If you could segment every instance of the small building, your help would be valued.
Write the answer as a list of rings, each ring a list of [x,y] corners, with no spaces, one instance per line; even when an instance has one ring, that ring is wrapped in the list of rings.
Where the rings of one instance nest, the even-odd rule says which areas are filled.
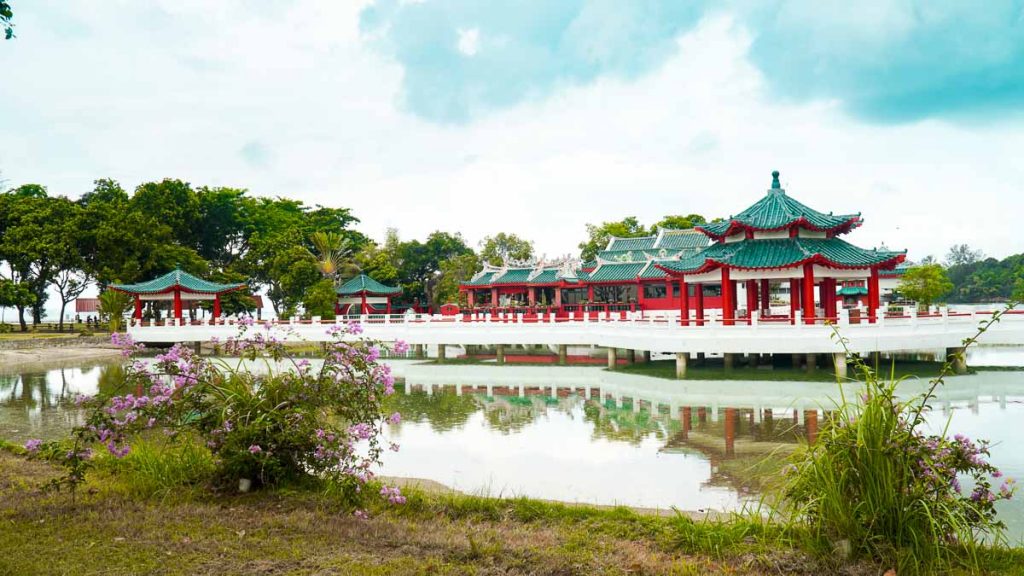
[[[168,303],[176,320],[183,320],[183,302],[213,301],[212,313],[214,320],[221,316],[221,295],[246,288],[246,283],[222,284],[201,279],[176,267],[175,270],[150,281],[132,284],[111,284],[110,289],[131,295],[134,299],[134,319],[139,320],[143,319],[143,302]]]
[[[401,288],[387,286],[362,273],[337,287],[338,298],[335,313],[341,315],[386,314],[405,310],[404,305],[399,311],[393,304],[393,299],[402,293]]]

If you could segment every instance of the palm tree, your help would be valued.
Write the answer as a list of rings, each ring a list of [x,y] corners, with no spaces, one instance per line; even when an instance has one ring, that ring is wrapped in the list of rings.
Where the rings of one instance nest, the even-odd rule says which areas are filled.
[[[128,295],[123,293],[112,290],[107,290],[99,295],[99,313],[109,324],[109,328],[111,332],[116,332],[120,330],[123,317],[127,310],[130,303]]]
[[[314,248],[311,252],[316,259],[318,268],[324,277],[336,280],[339,274],[351,264],[351,249],[349,240],[337,233],[317,231],[311,235],[310,241]]]

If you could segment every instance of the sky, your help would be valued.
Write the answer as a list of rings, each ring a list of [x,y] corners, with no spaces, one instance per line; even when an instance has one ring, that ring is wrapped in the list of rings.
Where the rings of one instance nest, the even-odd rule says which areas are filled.
[[[491,233],[512,232],[535,242],[536,251],[551,258],[575,252],[588,224],[635,215],[648,225],[671,213],[729,217],[760,198],[778,169],[788,194],[824,212],[862,212],[866,224],[847,238],[860,246],[908,249],[910,259],[944,255],[952,243],[967,243],[997,258],[1024,251],[1020,222],[1024,209],[1024,1],[948,2],[695,1],[537,0],[218,1],[194,0],[12,0],[17,39],[0,43],[0,173],[9,187],[33,181],[74,199],[100,178],[114,178],[127,188],[171,176],[201,185],[243,187],[253,193],[352,208],[363,232],[381,241],[390,226],[404,239],[423,238],[433,230],[460,231],[472,246]]]

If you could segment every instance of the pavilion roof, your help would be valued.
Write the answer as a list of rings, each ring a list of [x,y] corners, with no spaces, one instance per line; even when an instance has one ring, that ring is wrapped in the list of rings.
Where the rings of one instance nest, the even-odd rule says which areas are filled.
[[[612,237],[608,245],[605,249],[607,251],[639,250],[646,250],[653,249],[659,236],[646,236],[644,237],[630,237],[626,238]]]
[[[608,282],[632,280],[636,280],[641,271],[649,264],[646,262],[614,263],[600,263],[598,267],[589,274],[589,282]]]
[[[713,244],[698,254],[676,261],[659,262],[656,266],[670,273],[697,273],[707,271],[723,265],[739,269],[767,269],[790,268],[809,262],[839,268],[893,267],[905,258],[905,251],[873,250],[862,249],[838,238],[813,239],[809,238],[774,239],[750,240]]]
[[[738,214],[722,221],[705,224],[696,228],[714,239],[719,239],[745,230],[760,231],[783,230],[795,225],[812,230],[830,232],[834,234],[846,233],[860,225],[862,221],[860,214],[833,215],[832,213],[826,214],[813,209],[788,196],[779,184],[777,170],[773,175],[772,187],[764,197]]]
[[[370,294],[377,295],[392,295],[400,293],[402,290],[398,287],[391,287],[384,285],[370,277],[361,273],[347,281],[337,288],[336,292],[340,295]]]
[[[859,296],[868,294],[868,289],[863,286],[845,286],[837,290],[837,295],[842,296]]]
[[[131,284],[112,284],[108,287],[114,290],[131,294],[154,294],[167,292],[172,290],[176,287],[187,292],[210,294],[220,294],[244,288],[246,283],[222,284],[208,281],[197,277],[178,268],[174,270],[151,281]]]
[[[710,243],[710,239],[706,235],[695,229],[678,230],[674,229],[662,229],[659,234],[658,241],[655,246],[657,249],[682,250],[699,250],[704,248]]]

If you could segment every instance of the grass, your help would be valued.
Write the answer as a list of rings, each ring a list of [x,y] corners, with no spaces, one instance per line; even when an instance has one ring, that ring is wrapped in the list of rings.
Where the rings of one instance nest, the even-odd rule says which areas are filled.
[[[103,458],[74,506],[67,495],[39,491],[37,487],[58,473],[49,463],[24,458],[15,447],[0,452],[0,546],[9,553],[0,556],[0,574],[102,574],[113,573],[208,574],[570,574],[877,574],[884,568],[866,562],[836,566],[806,551],[801,530],[772,524],[759,517],[729,517],[720,520],[696,519],[684,514],[645,514],[624,508],[602,508],[545,502],[524,498],[504,499],[406,489],[409,503],[399,507],[370,503],[371,520],[357,520],[346,505],[322,486],[293,486],[242,495],[218,493],[200,483],[207,474],[200,446],[142,445],[123,461]],[[1024,574],[1024,550],[986,550],[982,564],[991,574]]]
[[[43,332],[10,332],[8,333],[0,333],[0,341],[10,341],[33,340],[42,339],[65,338],[77,338],[81,335],[77,333],[65,332],[61,333]],[[102,333],[97,333],[97,335],[102,335]]]

